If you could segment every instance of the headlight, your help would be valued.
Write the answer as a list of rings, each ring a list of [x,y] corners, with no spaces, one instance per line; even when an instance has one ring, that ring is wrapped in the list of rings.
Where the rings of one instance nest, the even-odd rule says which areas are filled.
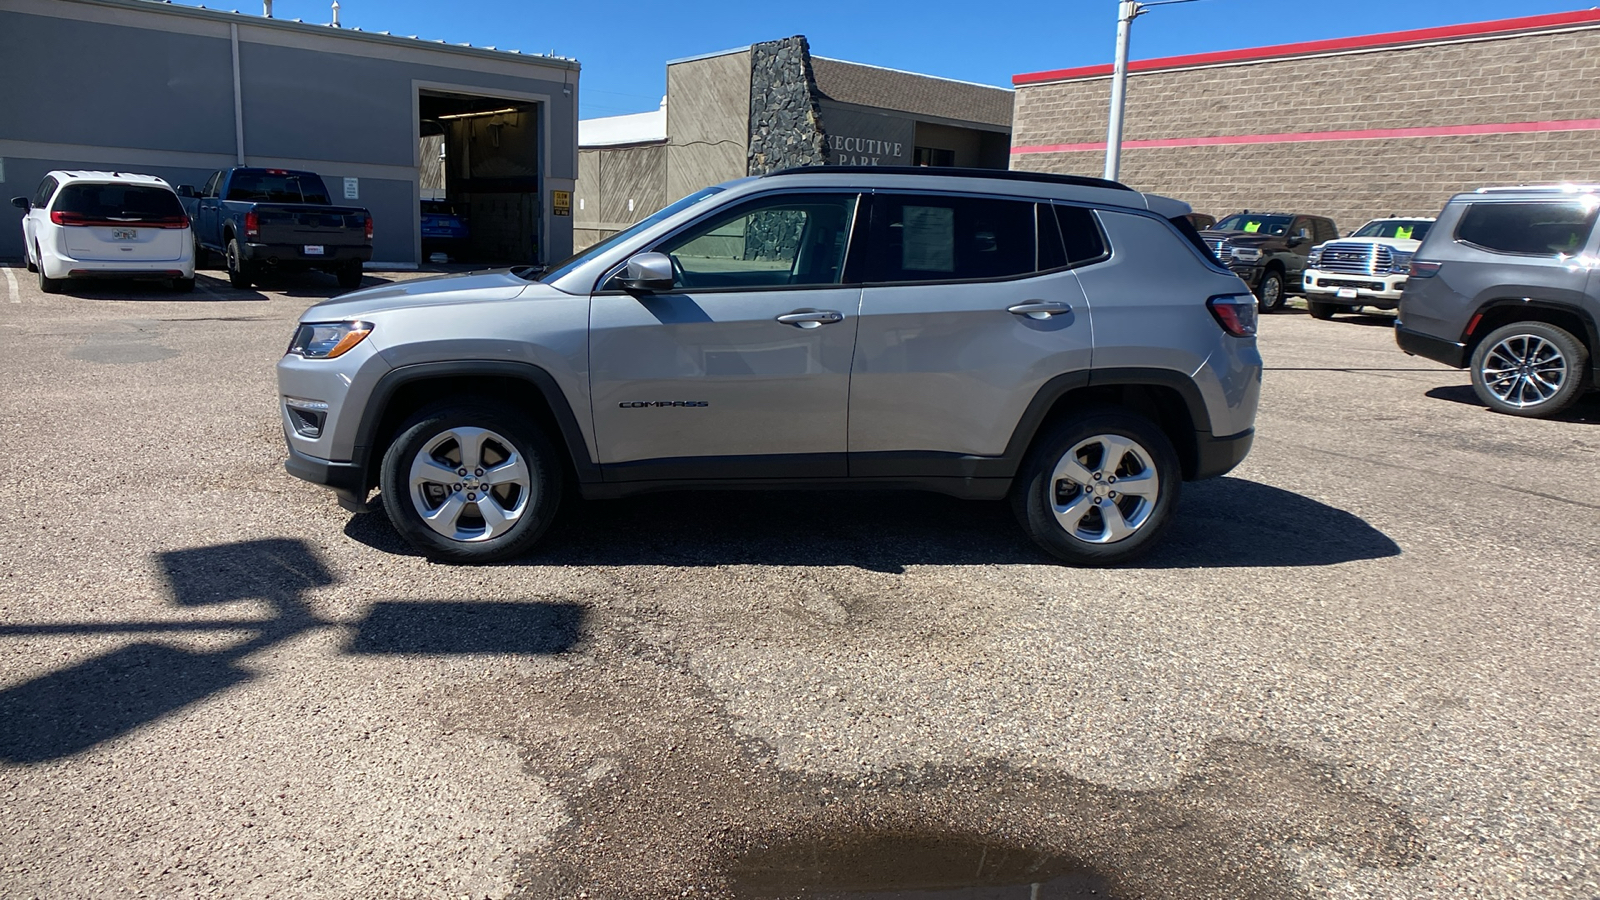
[[[1413,254],[1394,253],[1392,257],[1388,274],[1405,275],[1409,275]]]
[[[372,330],[373,324],[359,321],[300,323],[286,353],[298,355],[308,359],[331,359],[342,355],[361,342]]]
[[[1307,263],[1307,267],[1312,268],[1319,266],[1323,253],[1324,247],[1320,245],[1312,248],[1308,255]]]
[[[1233,258],[1242,262],[1255,262],[1260,260],[1263,254],[1260,248],[1241,247],[1231,249],[1231,254]]]

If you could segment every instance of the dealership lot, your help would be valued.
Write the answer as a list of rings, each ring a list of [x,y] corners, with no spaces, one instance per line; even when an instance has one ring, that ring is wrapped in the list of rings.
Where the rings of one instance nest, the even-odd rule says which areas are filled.
[[[46,297],[20,267],[0,274],[0,445],[11,460],[0,480],[0,896],[413,897],[763,895],[758,869],[777,868],[822,884],[866,883],[827,860],[891,835],[911,846],[979,847],[973,858],[1063,859],[1042,868],[992,862],[991,878],[1095,886],[1110,897],[1593,897],[1600,893],[1599,743],[1600,397],[1551,422],[1495,416],[1476,403],[1465,374],[1400,354],[1383,315],[1312,321],[1300,309],[1264,318],[1261,345],[1268,367],[1254,453],[1228,478],[1189,486],[1163,547],[1128,569],[1063,569],[1033,549],[1004,507],[922,495],[690,494],[569,505],[536,554],[507,566],[452,569],[412,556],[380,515],[350,516],[329,493],[286,476],[271,370],[304,306],[338,291],[332,278],[311,273],[236,292],[217,271],[201,272],[193,295],[108,283]]]

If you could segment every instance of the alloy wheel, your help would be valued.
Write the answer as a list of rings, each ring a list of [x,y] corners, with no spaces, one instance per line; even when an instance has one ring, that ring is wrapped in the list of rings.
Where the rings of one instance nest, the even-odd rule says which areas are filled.
[[[1087,543],[1106,544],[1115,543],[1133,536],[1151,519],[1160,491],[1160,478],[1150,453],[1136,441],[1119,434],[1098,434],[1077,443],[1055,465],[1050,480],[1050,502],[1055,519],[1069,534]]]
[[[1497,398],[1511,406],[1529,408],[1547,403],[1559,393],[1569,377],[1569,366],[1559,347],[1540,336],[1531,334],[1510,335],[1494,344],[1483,358],[1481,373],[1484,384]]]
[[[422,520],[434,531],[451,540],[463,542],[486,541],[506,533],[516,524],[534,497],[534,482],[526,461],[509,440],[491,430],[472,427],[458,427],[440,433],[426,443],[412,460],[409,476],[411,502]]]

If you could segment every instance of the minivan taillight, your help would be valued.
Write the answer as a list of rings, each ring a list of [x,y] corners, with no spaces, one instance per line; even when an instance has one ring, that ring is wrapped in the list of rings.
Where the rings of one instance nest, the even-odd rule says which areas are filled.
[[[1258,307],[1256,298],[1251,294],[1214,296],[1207,301],[1208,309],[1221,327],[1230,335],[1241,337],[1254,337],[1257,332]]]
[[[254,239],[259,237],[259,218],[258,213],[252,210],[245,214],[244,222],[245,234],[248,239]]]
[[[1409,277],[1416,278],[1424,278],[1436,276],[1443,265],[1438,262],[1426,262],[1413,259],[1410,264]]]
[[[365,219],[365,240],[370,243],[372,241],[374,232],[373,221],[372,217],[369,214]]]
[[[181,229],[190,227],[190,221],[186,214],[167,216],[153,216],[140,218],[107,219],[88,216],[78,213],[58,210],[50,214],[51,223],[64,226],[133,227],[144,228]]]

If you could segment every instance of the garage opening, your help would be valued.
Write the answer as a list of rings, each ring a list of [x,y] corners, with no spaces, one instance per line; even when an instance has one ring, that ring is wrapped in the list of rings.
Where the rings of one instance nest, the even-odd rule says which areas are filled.
[[[421,89],[419,93],[419,135],[422,196],[421,236],[422,261],[498,265],[538,264],[542,255],[542,169],[539,103]]]

